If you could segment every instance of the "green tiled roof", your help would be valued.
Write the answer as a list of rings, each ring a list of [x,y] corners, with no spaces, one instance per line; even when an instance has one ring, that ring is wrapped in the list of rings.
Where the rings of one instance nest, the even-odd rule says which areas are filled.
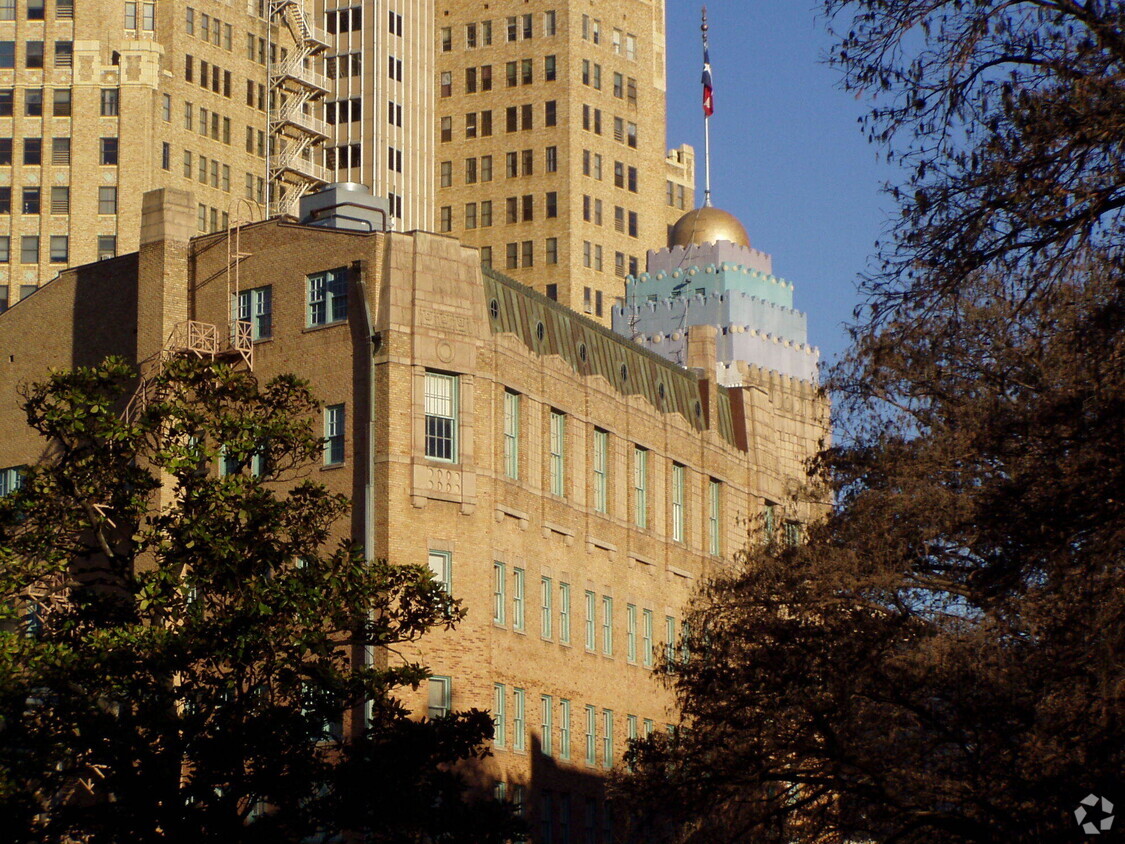
[[[707,427],[703,411],[703,395],[699,379],[691,372],[629,341],[625,338],[514,280],[489,268],[483,268],[483,273],[489,322],[492,333],[513,333],[531,350],[541,355],[558,355],[580,375],[600,374],[623,394],[639,394],[660,411],[680,413],[698,431]],[[725,440],[737,447],[733,430],[729,390],[716,388],[711,424]]]

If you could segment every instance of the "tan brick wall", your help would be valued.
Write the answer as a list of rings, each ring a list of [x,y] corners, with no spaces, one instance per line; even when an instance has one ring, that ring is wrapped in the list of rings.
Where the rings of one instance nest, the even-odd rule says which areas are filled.
[[[436,99],[436,131],[445,117],[452,119],[452,139],[436,146],[437,210],[433,228],[442,230],[441,207],[450,208],[451,232],[470,245],[492,248],[492,265],[542,292],[557,284],[558,302],[585,311],[585,289],[591,289],[591,311],[596,310],[597,292],[602,294],[601,322],[609,325],[609,310],[624,293],[624,279],[616,273],[615,254],[625,255],[625,273],[632,257],[643,271],[645,250],[666,244],[665,106],[663,4],[645,0],[625,0],[615,3],[580,3],[567,0],[500,1],[485,9],[471,0],[447,0],[436,4],[438,36],[437,73],[451,73],[452,96]],[[466,184],[465,159],[492,155],[492,181]],[[491,65],[493,82],[490,92],[466,93],[466,68]],[[466,229],[465,205],[484,201],[492,201],[492,226]],[[506,131],[506,108],[531,104],[534,128],[510,133]],[[492,112],[492,136],[466,138],[466,112]],[[466,25],[492,20],[492,46],[466,47]],[[507,177],[506,154],[533,151],[533,174]],[[508,87],[506,63],[532,60],[533,83]],[[525,267],[521,250],[517,267],[508,265],[506,244],[533,242],[533,267]],[[615,117],[637,126],[637,147],[615,140]],[[583,174],[583,153],[601,157],[601,178]],[[583,128],[583,108],[601,111],[600,133]],[[516,197],[521,201],[520,222],[506,222],[507,198]],[[557,147],[558,172],[545,172],[545,149]],[[558,193],[558,218],[546,218],[546,193]],[[557,80],[544,79],[544,58],[550,54],[556,57]],[[557,102],[557,127],[545,126],[545,102]],[[547,265],[546,240],[558,238],[558,264]],[[519,18],[520,38],[507,42],[507,17]],[[626,188],[615,187],[615,161],[626,167]],[[523,221],[522,197],[533,196],[533,220]],[[449,162],[453,178],[449,187],[441,187],[441,162]],[[451,29],[452,49],[443,53],[439,38],[444,27]],[[601,251],[601,269],[585,266],[586,242],[591,243],[591,265],[596,264],[597,246]],[[545,35],[544,14],[556,14],[556,35]],[[522,38],[522,18],[529,13],[533,19],[532,39]],[[614,95],[614,73],[621,73],[625,83],[622,98]],[[637,169],[637,192],[628,191],[628,168]],[[615,208],[624,210],[624,232],[615,228]],[[635,36],[635,57],[626,56],[625,38]],[[628,235],[630,211],[637,217],[637,236]],[[629,78],[636,80],[636,102],[628,100]],[[591,221],[584,220],[583,196],[589,196]],[[614,30],[621,32],[621,51],[614,50]],[[589,63],[589,84],[583,84],[583,62]],[[594,220],[596,203],[601,202],[601,225]],[[594,21],[600,28],[599,44],[593,41]],[[594,86],[595,65],[600,70],[600,89]],[[589,18],[587,38],[583,38],[583,15]]]

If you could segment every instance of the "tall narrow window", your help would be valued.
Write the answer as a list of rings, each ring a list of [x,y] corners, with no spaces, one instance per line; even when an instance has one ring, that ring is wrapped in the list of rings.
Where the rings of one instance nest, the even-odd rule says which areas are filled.
[[[541,578],[541,636],[549,640],[553,635],[553,585],[552,578],[545,576]]]
[[[643,529],[647,527],[647,472],[648,450],[639,446],[635,446],[634,451],[634,521],[636,526]]]
[[[494,615],[493,620],[495,624],[503,625],[506,621],[506,567],[504,563],[496,561],[494,564]]]
[[[506,743],[506,685],[497,683],[494,686],[494,703],[492,712],[494,727],[494,733],[493,742],[496,747],[504,747]]]
[[[586,649],[592,651],[596,649],[596,597],[594,591],[585,591],[585,645]]]
[[[651,609],[644,609],[642,615],[642,654],[643,664],[647,667],[653,666],[653,623],[654,625],[653,612]]]
[[[515,688],[513,692],[513,749],[517,751],[526,750],[526,715],[525,710],[526,700],[525,689]]]
[[[514,479],[519,479],[519,439],[520,417],[520,394],[505,390],[504,395],[504,464],[505,475],[509,478]]]
[[[671,492],[672,504],[672,540],[682,542],[684,538],[684,466],[679,464],[673,464],[672,471],[672,488]]]
[[[602,761],[603,767],[607,768],[611,768],[613,764],[613,710],[603,709]]]
[[[559,724],[559,757],[568,761],[571,757],[571,701],[567,699],[560,699]]]
[[[721,554],[720,537],[720,501],[721,485],[718,480],[711,479],[709,483],[709,512],[708,516],[709,538],[709,553],[716,555]]]
[[[432,676],[428,680],[428,709],[427,714],[430,719],[441,718],[449,714],[452,708],[452,698],[451,677]]]
[[[451,593],[452,579],[452,554],[447,551],[435,551],[431,550],[428,554],[428,566],[436,581],[447,593]]]
[[[325,407],[324,426],[324,465],[336,465],[344,462],[345,450],[344,430],[345,420],[345,409],[343,404],[329,406]]]
[[[594,476],[594,508],[597,513],[607,513],[607,503],[608,447],[608,432],[595,428],[594,436],[593,472]]]
[[[272,334],[272,290],[271,285],[238,292],[236,297],[235,308],[237,320],[243,325],[247,326],[253,340],[268,339]]]
[[[308,277],[308,300],[307,323],[309,327],[338,322],[347,319],[347,294],[346,271],[344,267],[324,272],[313,274]]]
[[[425,440],[425,454],[428,458],[449,462],[456,462],[458,457],[457,450],[458,425],[457,420],[459,376],[430,372],[426,372],[424,386]]]
[[[523,631],[525,627],[525,571],[521,568],[513,568],[513,610],[512,629],[518,631]]]
[[[627,636],[627,660],[635,663],[637,654],[637,609],[635,605],[631,604],[627,604],[626,610]]]
[[[549,469],[551,493],[558,496],[565,496],[565,414],[552,410],[550,414],[550,458]]]
[[[571,639],[571,588],[569,583],[564,582],[559,584],[559,641],[565,644],[569,644]]]
[[[554,704],[553,697],[549,695],[541,695],[541,749],[544,755],[549,756],[553,756],[553,710]]]
[[[602,596],[602,650],[604,655],[612,656],[613,652],[613,599],[609,596]]]
[[[665,656],[668,663],[675,663],[676,647],[676,629],[674,616],[666,616],[665,645]]]
[[[592,766],[596,765],[596,708],[591,705],[585,705],[586,724],[585,735],[585,742],[586,748],[585,759],[587,766]]]

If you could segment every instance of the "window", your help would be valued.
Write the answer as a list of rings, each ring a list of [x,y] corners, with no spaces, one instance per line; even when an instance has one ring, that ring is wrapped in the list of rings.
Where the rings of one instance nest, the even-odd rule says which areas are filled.
[[[679,542],[684,541],[684,474],[685,466],[678,464],[672,464],[672,488],[671,492],[672,506],[672,540]]]
[[[505,389],[504,396],[504,436],[503,440],[504,452],[504,466],[505,474],[509,479],[519,479],[519,441],[520,413],[520,394]]]
[[[550,490],[553,495],[565,496],[565,414],[552,410],[550,416],[549,445],[550,449],[549,468]]]
[[[441,47],[441,52],[451,52],[452,48],[452,32],[451,27],[444,27],[440,29]]]
[[[522,266],[526,268],[533,266],[533,241],[528,240],[521,243],[522,262]]]
[[[171,145],[167,142],[162,142],[161,153],[161,168],[166,171],[171,170]]]
[[[520,688],[513,688],[513,749],[517,751],[523,751],[526,747],[525,695],[525,691]]]
[[[428,679],[428,703],[427,716],[431,719],[446,717],[451,711],[452,685],[451,677],[433,676]]]
[[[555,81],[557,77],[557,59],[555,55],[549,55],[544,58],[544,77],[545,81]]]
[[[307,323],[309,327],[344,321],[347,317],[347,281],[345,268],[339,268],[308,276],[308,302]]]
[[[597,513],[607,514],[607,492],[608,486],[607,482],[608,466],[608,432],[595,428],[594,436],[593,472],[594,476],[594,508]]]
[[[558,215],[558,209],[557,192],[551,191],[546,194],[546,218],[556,218]]]
[[[548,265],[553,265],[558,263],[558,239],[555,237],[550,237],[546,239],[546,255],[545,260]]]
[[[603,709],[602,761],[603,767],[607,768],[611,768],[613,764],[613,710]]]
[[[235,304],[236,318],[239,322],[249,326],[251,337],[254,341],[272,337],[272,286],[265,286],[239,292]]]
[[[613,599],[609,596],[602,596],[602,650],[604,655],[612,656],[613,652],[613,627],[612,623],[613,611]]]
[[[541,749],[544,755],[549,756],[553,756],[553,712],[554,704],[553,697],[549,695],[541,695]]]
[[[41,213],[41,198],[40,187],[24,187],[22,190],[22,213],[28,215],[32,215]]]
[[[440,96],[444,98],[452,96],[452,73],[449,71],[443,71],[440,75]]]
[[[42,163],[42,138],[25,138],[23,146],[23,164],[36,166]],[[31,188],[37,192],[38,194],[38,188]],[[29,212],[24,213],[37,213],[39,211]]]
[[[627,604],[626,610],[627,634],[627,660],[632,663],[636,662],[637,650],[637,609],[635,605],[631,604]]]
[[[432,459],[456,463],[458,458],[457,447],[458,426],[457,421],[459,376],[432,372],[426,372],[424,382],[424,422],[425,456]]]
[[[68,236],[64,235],[51,235],[49,242],[49,259],[51,263],[60,263],[65,264],[68,260]]]
[[[26,264],[34,264],[39,262],[39,236],[21,236],[21,263]]]
[[[62,166],[68,166],[70,163],[70,154],[71,146],[69,137],[58,137],[52,139],[52,164]]]
[[[15,67],[15,42],[11,40],[0,40],[0,69],[11,69]]]
[[[11,187],[6,185],[0,185],[0,214],[11,214]]]
[[[558,161],[557,146],[548,146],[545,151],[545,166],[546,172],[552,173],[557,172],[558,166]]]
[[[585,646],[587,650],[592,651],[596,650],[596,621],[595,617],[596,607],[596,597],[594,592],[587,590],[585,593]]]
[[[452,206],[443,206],[440,208],[439,225],[439,231],[445,233],[452,231]]]
[[[464,229],[472,229],[477,227],[477,210],[478,206],[476,202],[471,202],[465,204],[465,210]]]
[[[541,634],[542,638],[549,639],[553,637],[553,584],[551,578],[545,576],[541,578]]]
[[[0,0],[0,21],[14,21],[16,18],[16,0]]]
[[[492,200],[485,200],[480,202],[480,227],[490,227],[492,224]],[[486,248],[489,250],[489,257],[491,254],[491,247],[482,247],[482,250]]]
[[[12,163],[13,147],[13,143],[11,138],[0,138],[0,166],[10,166]]]
[[[513,568],[513,609],[512,630],[521,632],[525,630],[525,571],[521,568]]]
[[[9,467],[0,470],[0,496],[4,496],[13,492],[22,486],[23,472],[23,467]]]
[[[345,424],[345,410],[343,404],[326,406],[324,417],[324,465],[337,465],[344,462],[345,452],[344,428]]]
[[[596,710],[594,706],[590,705],[585,705],[586,725],[585,733],[586,757],[585,761],[588,766],[592,766],[596,765]]]
[[[494,697],[493,714],[494,733],[493,742],[496,747],[504,747],[506,740],[506,720],[505,716],[506,702],[506,685],[497,683],[494,686]]]
[[[567,699],[560,699],[559,724],[559,757],[568,761],[571,757],[571,702]]]
[[[43,112],[43,91],[40,89],[25,89],[25,116],[42,116]]]
[[[449,187],[452,183],[452,161],[442,161],[439,166],[440,180],[440,187]]]
[[[648,450],[636,445],[634,451],[634,524],[644,530],[647,526],[647,472]]]
[[[26,51],[25,58],[25,66],[28,68],[38,68],[40,69],[44,67],[44,42],[41,40],[25,41],[25,47]]]
[[[452,140],[452,118],[449,116],[445,116],[441,118],[440,129],[440,138],[441,142],[448,142]],[[393,104],[389,104],[392,110],[391,113],[393,115]],[[393,124],[393,116],[391,121]]]
[[[104,235],[97,238],[97,244],[98,260],[105,260],[116,256],[116,235]]]
[[[784,524],[784,538],[786,546],[794,547],[800,544],[801,540],[801,527],[800,523],[794,520],[787,520]],[[718,553],[717,551],[712,553]]]
[[[56,117],[69,117],[72,113],[72,98],[70,89],[55,89],[53,92],[53,105],[52,114]]]
[[[543,36],[554,36],[556,33],[556,12],[553,10],[543,12]]]
[[[101,88],[100,109],[101,116],[117,116],[119,104],[118,89],[114,88]]]
[[[672,664],[675,660],[676,648],[675,618],[671,616],[666,616],[665,643],[665,657],[667,662]]]
[[[564,644],[569,644],[571,637],[571,619],[570,615],[571,597],[571,588],[569,583],[561,582],[559,585],[559,641]]]
[[[494,615],[493,620],[494,624],[503,625],[506,620],[506,567],[504,563],[498,561],[494,563]]]
[[[115,137],[104,137],[100,139],[100,164],[105,165],[118,165],[118,139]]]
[[[645,608],[642,612],[642,658],[643,664],[647,667],[653,666],[653,611]]]
[[[721,485],[718,480],[710,479],[709,484],[708,545],[709,553],[716,555],[721,554],[720,539],[720,499]]]

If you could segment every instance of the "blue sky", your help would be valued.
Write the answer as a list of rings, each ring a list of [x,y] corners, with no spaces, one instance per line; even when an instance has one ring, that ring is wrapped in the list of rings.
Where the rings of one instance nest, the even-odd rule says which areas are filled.
[[[823,361],[842,353],[847,341],[842,328],[857,301],[856,276],[865,269],[894,207],[891,199],[882,193],[881,184],[895,176],[893,169],[877,161],[875,148],[866,142],[856,122],[867,106],[838,87],[838,73],[821,62],[831,42],[814,0],[708,0],[710,51],[715,94],[715,114],[711,121],[713,203],[741,218],[754,247],[772,254],[776,274],[794,283],[796,307],[808,313],[810,342],[820,347]],[[668,146],[690,143],[697,149],[697,202],[703,202],[703,127],[701,101],[700,2],[667,0],[668,79]]]

